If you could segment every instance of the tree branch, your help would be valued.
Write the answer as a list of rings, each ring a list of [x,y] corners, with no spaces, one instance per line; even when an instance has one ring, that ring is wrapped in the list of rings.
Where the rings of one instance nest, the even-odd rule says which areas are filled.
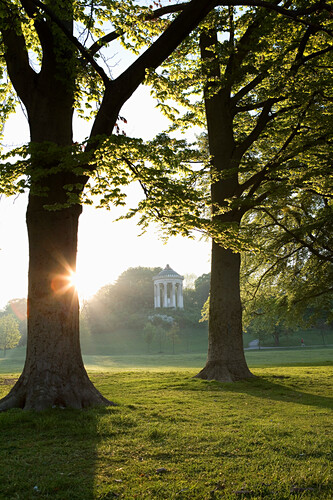
[[[305,32],[301,41],[300,42],[297,53],[295,58],[295,62],[300,61],[302,60],[304,52],[306,48],[306,46],[311,36],[311,35],[316,33],[316,30],[313,29],[313,27],[308,27]]]
[[[283,224],[272,214],[265,208],[261,208],[260,211],[261,210],[269,216],[274,222],[274,223],[282,229],[295,240],[299,243],[305,248],[307,248],[310,252],[321,260],[327,261],[333,263],[333,257],[323,255],[317,250],[316,250],[312,244],[307,242],[292,231]]]
[[[92,44],[88,50],[89,54],[92,56],[98,52],[101,48],[114,40],[115,40],[125,33],[122,29],[118,31],[114,31],[105,35],[98,40]]]
[[[188,33],[188,35],[204,17],[217,5],[232,6],[237,6],[241,5],[248,6],[258,6],[273,10],[281,14],[305,25],[310,26],[311,24],[305,21],[299,19],[299,15],[307,15],[319,9],[325,9],[332,13],[333,8],[321,1],[309,8],[292,11],[278,6],[274,3],[256,0],[246,0],[244,1],[230,0],[221,1],[217,0],[207,0],[207,2],[192,0],[191,1],[171,6],[168,6],[157,9],[151,14],[147,16],[147,19],[153,19],[172,12],[183,11],[187,10],[187,12],[191,11],[195,21]],[[49,7],[39,0],[29,0],[35,5],[44,11],[50,18],[57,25],[80,52],[85,60],[86,59],[100,76],[106,87],[110,80],[103,69],[98,65],[93,56],[101,47],[102,45],[111,41],[120,36],[120,33],[114,32],[107,35],[92,45],[90,49],[86,49],[68,30],[65,25],[53,11]],[[157,68],[170,53],[169,51],[166,56],[162,56],[159,62],[149,66]],[[197,20],[196,15],[197,10],[203,9],[206,13]],[[315,29],[323,29],[320,27],[315,27]],[[181,39],[174,48],[182,41]],[[143,55],[147,54],[148,50]],[[161,49],[163,53],[163,47]]]
[[[92,44],[88,50],[91,55],[95,54],[104,46],[114,40],[115,40],[125,33],[123,30],[117,30],[107,34]],[[157,19],[167,14],[178,12],[183,10],[187,4],[187,2],[166,6],[155,10],[151,13],[150,13],[145,16],[145,20],[150,20]]]
[[[311,299],[321,296],[325,294],[333,292],[333,287],[331,287],[320,291],[320,292],[309,294],[302,297],[296,300],[293,300],[292,303],[295,304]]]
[[[120,158],[126,163],[128,167],[132,172],[137,179],[147,199],[149,196],[149,190],[145,184],[140,178],[139,173],[137,168],[128,158],[124,157]]]
[[[262,24],[263,19],[267,16],[267,11],[260,11],[257,15],[255,19],[247,28],[245,32],[240,39],[237,45],[237,51],[232,50],[232,52],[230,56],[224,72],[227,78],[227,85],[230,90],[235,80],[235,76],[239,73],[234,69],[241,67],[242,62],[251,50],[254,43],[253,36]],[[264,78],[263,75],[258,75],[254,80],[247,85],[248,89],[246,93],[248,92],[258,84]],[[251,88],[251,84],[252,83],[255,82],[254,87]],[[261,35],[259,32],[255,40]],[[238,94],[242,95],[242,89]]]
[[[102,104],[97,114],[95,122],[91,132],[91,138],[99,135],[111,133],[116,119],[122,106],[144,80],[146,76],[146,71],[150,68],[156,69],[177,47],[206,16],[217,4],[217,0],[191,0],[177,17],[167,28],[161,36],[128,68],[116,79],[108,83],[103,100]]]
[[[42,46],[43,52],[43,58],[45,53],[49,49],[50,45],[50,40],[52,39],[52,35],[48,25],[44,20],[42,20],[39,12],[32,0],[21,0],[22,5],[29,17],[33,20],[35,28]]]
[[[314,58],[325,54],[332,51],[333,50],[333,46],[329,46],[329,47],[308,55],[308,56],[303,57],[301,61],[302,61],[303,64]]]
[[[333,31],[326,28],[320,25],[314,24],[305,19],[303,19],[299,16],[307,16],[318,11],[322,11],[326,10],[327,12],[332,13],[333,11],[333,5],[328,4],[324,1],[319,0],[318,2],[310,7],[306,8],[302,8],[293,10],[289,10],[285,8],[278,5],[274,2],[269,2],[257,0],[246,0],[243,2],[232,2],[227,4],[258,7],[262,7],[276,12],[292,20],[305,26],[310,27],[317,31],[323,31],[333,37]],[[225,5],[225,2],[219,2],[219,5]]]
[[[26,107],[28,107],[33,95],[35,86],[35,82],[38,76],[36,72],[31,67],[29,63],[29,58],[25,40],[21,30],[21,25],[18,16],[13,12],[14,8],[10,9],[12,11],[4,12],[3,25],[1,32],[5,48],[4,56],[6,61],[7,69],[10,79],[18,95]],[[1,11],[7,8],[1,6]]]
[[[265,278],[279,263],[295,254],[296,253],[303,247],[301,246],[281,257],[277,258],[277,259],[260,277],[254,291],[252,296],[252,300],[254,299],[259,289],[262,282]]]
[[[282,158],[282,154],[288,147],[297,135],[299,132],[301,125],[301,121],[304,117],[312,102],[314,95],[313,95],[304,109],[296,125],[279,150],[275,155],[273,159],[269,161],[263,169],[259,172],[255,174],[249,179],[239,186],[239,197],[246,189],[251,188],[247,196],[252,196],[261,184],[266,177],[267,173],[271,172],[283,162],[288,158],[284,157]],[[301,151],[294,151],[292,157],[297,155]],[[279,113],[274,113],[273,118],[278,114]]]
[[[243,155],[249,148],[258,138],[266,126],[269,121],[274,118],[270,115],[271,109],[274,103],[279,101],[280,99],[269,98],[266,102],[259,116],[256,124],[253,129],[249,134],[236,148],[235,153],[235,157],[241,158]]]
[[[132,86],[136,88],[144,80],[146,69],[151,68],[157,68],[177,47],[206,16],[217,4],[217,0],[191,0],[179,15],[156,41],[117,79],[118,81],[131,80]]]
[[[266,100],[262,102],[254,103],[242,106],[239,106],[235,107],[235,114],[237,114],[241,112],[249,111],[265,107],[267,104],[269,99]],[[278,102],[285,99],[286,98],[282,97],[280,99],[275,102]],[[233,100],[233,98],[230,99]]]
[[[96,72],[102,79],[105,86],[109,83],[109,79],[102,67],[97,64],[93,57],[89,52],[77,39],[67,28],[64,22],[54,13],[52,9],[39,0],[31,0],[31,2],[41,9],[44,13],[48,15],[51,20],[57,25],[66,36],[71,43],[77,48],[83,57],[85,59],[89,62]]]

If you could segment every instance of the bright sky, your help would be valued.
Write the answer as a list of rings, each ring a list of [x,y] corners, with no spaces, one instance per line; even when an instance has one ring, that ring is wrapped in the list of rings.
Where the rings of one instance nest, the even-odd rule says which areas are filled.
[[[139,266],[152,267],[169,265],[180,274],[194,274],[198,276],[210,271],[210,242],[200,240],[191,240],[180,237],[173,237],[165,244],[158,238],[157,229],[153,227],[144,235],[139,238],[140,228],[136,227],[135,221],[112,222],[118,215],[117,210],[111,211],[97,210],[92,207],[85,207],[80,219],[77,272],[78,276],[78,287],[81,298],[90,298],[103,284],[112,283],[126,268]],[[25,222],[25,213],[28,196],[22,195],[16,198],[1,198],[0,206],[0,308],[4,307],[10,299],[27,297],[28,244]],[[128,136],[150,138],[167,127],[169,123],[154,106],[154,102],[149,95],[149,89],[141,87],[126,104],[121,111],[121,115],[127,118],[126,132]],[[4,143],[8,145],[19,145],[29,141],[28,123],[19,108],[16,115],[12,117],[6,126]],[[77,130],[75,139],[80,140],[89,135],[83,124]],[[138,193],[133,192],[133,196],[137,197]]]

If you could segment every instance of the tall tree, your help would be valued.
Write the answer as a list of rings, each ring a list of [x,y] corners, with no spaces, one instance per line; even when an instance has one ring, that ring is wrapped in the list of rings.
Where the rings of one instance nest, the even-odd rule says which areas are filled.
[[[233,381],[251,376],[244,357],[242,339],[242,313],[240,297],[240,250],[257,250],[252,226],[246,226],[244,216],[258,209],[271,209],[282,195],[293,197],[299,191],[304,191],[319,178],[323,187],[331,164],[330,155],[333,134],[330,89],[332,85],[332,7],[324,3],[311,2],[304,7],[299,2],[282,2],[282,5],[271,5],[271,10],[254,8],[237,11],[232,7],[216,10],[164,65],[162,71],[151,73],[150,78],[161,106],[177,127],[187,128],[194,125],[207,126],[208,132],[211,197],[211,217],[197,205],[192,206],[184,200],[184,217],[180,218],[181,204],[177,205],[177,218],[161,208],[162,220],[173,227],[187,224],[187,228],[197,227],[213,236],[208,357],[206,365],[197,377],[227,381]],[[189,110],[182,116],[176,106],[171,107],[169,103],[164,104],[166,97],[172,98]],[[201,207],[207,207],[208,196],[201,198]],[[195,96],[204,94],[204,108]]]
[[[0,23],[3,70],[11,82],[4,80],[3,90],[8,92],[3,100],[2,117],[8,116],[14,96],[22,102],[27,112],[31,142],[28,151],[21,151],[23,158],[20,163],[2,165],[1,188],[9,194],[28,186],[30,191],[26,220],[28,229],[30,258],[28,295],[29,305],[27,353],[23,373],[11,391],[0,403],[0,411],[15,407],[41,409],[57,405],[80,408],[95,404],[109,404],[90,381],[84,368],[79,345],[79,315],[77,294],[70,280],[71,273],[75,272],[77,244],[77,231],[84,188],[105,159],[104,153],[98,151],[105,138],[110,137],[116,125],[121,107],[144,80],[147,69],[158,67],[209,12],[215,6],[216,1],[193,0],[188,2],[173,22],[152,23],[139,30],[140,23],[152,14],[150,9],[137,7],[131,2],[106,1],[100,0],[89,5],[85,2],[25,0],[4,0],[0,6]],[[133,24],[139,36],[155,37],[163,32],[123,73],[113,80],[109,78],[102,64],[96,62],[99,49],[121,34],[126,45],[126,32],[135,37]],[[84,153],[73,144],[72,122],[74,109],[82,102],[88,106],[93,97],[100,101]],[[118,186],[120,173],[113,171],[113,185]],[[112,195],[116,201],[120,190],[113,186]],[[100,28],[101,24],[111,31],[106,33]],[[168,7],[157,14],[171,11]],[[95,43],[88,46],[91,37]]]

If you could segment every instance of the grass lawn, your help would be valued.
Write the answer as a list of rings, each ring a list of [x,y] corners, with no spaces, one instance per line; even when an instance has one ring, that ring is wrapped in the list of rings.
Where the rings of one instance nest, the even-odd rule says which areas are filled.
[[[107,349],[104,354],[88,355],[83,356],[86,368],[90,371],[112,371],[140,369],[146,368],[153,369],[168,369],[191,368],[199,370],[204,366],[206,359],[206,353],[174,354],[143,354],[135,355],[131,354],[121,355],[110,355]],[[333,364],[333,347],[327,347],[316,348],[308,347],[302,348],[297,348],[249,350],[245,353],[249,367],[280,366],[301,366]],[[21,371],[24,365],[25,351],[25,347],[8,350],[6,358],[0,357],[0,374],[17,373]]]
[[[87,500],[104,499],[208,499],[265,498],[269,499],[310,498],[333,499],[332,464],[332,349],[302,351],[248,351],[248,361],[258,378],[247,382],[224,384],[193,379],[204,358],[182,359],[185,364],[180,368],[168,357],[169,367],[157,366],[164,360],[151,358],[151,368],[141,367],[147,359],[125,359],[116,358],[112,367],[108,357],[97,372],[97,359],[91,359],[91,378],[106,397],[117,403],[114,407],[82,411],[57,409],[39,413],[14,410],[0,414],[0,500],[23,499]],[[7,393],[17,375],[7,375],[14,370],[0,374],[0,397]],[[13,360],[3,366],[12,367],[16,364]]]

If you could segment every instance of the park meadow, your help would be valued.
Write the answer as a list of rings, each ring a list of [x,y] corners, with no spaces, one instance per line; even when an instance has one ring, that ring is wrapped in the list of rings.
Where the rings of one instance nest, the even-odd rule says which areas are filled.
[[[85,356],[85,363],[94,385],[116,405],[86,410],[54,409],[40,412],[13,410],[0,414],[1,438],[0,500],[60,499],[64,500],[127,499],[164,499],[265,498],[269,499],[332,498],[332,348],[247,351],[247,360],[256,378],[231,384],[211,382],[193,378],[204,361],[204,355],[124,356]],[[17,379],[21,360],[13,351],[0,364],[0,397],[4,396]]]

